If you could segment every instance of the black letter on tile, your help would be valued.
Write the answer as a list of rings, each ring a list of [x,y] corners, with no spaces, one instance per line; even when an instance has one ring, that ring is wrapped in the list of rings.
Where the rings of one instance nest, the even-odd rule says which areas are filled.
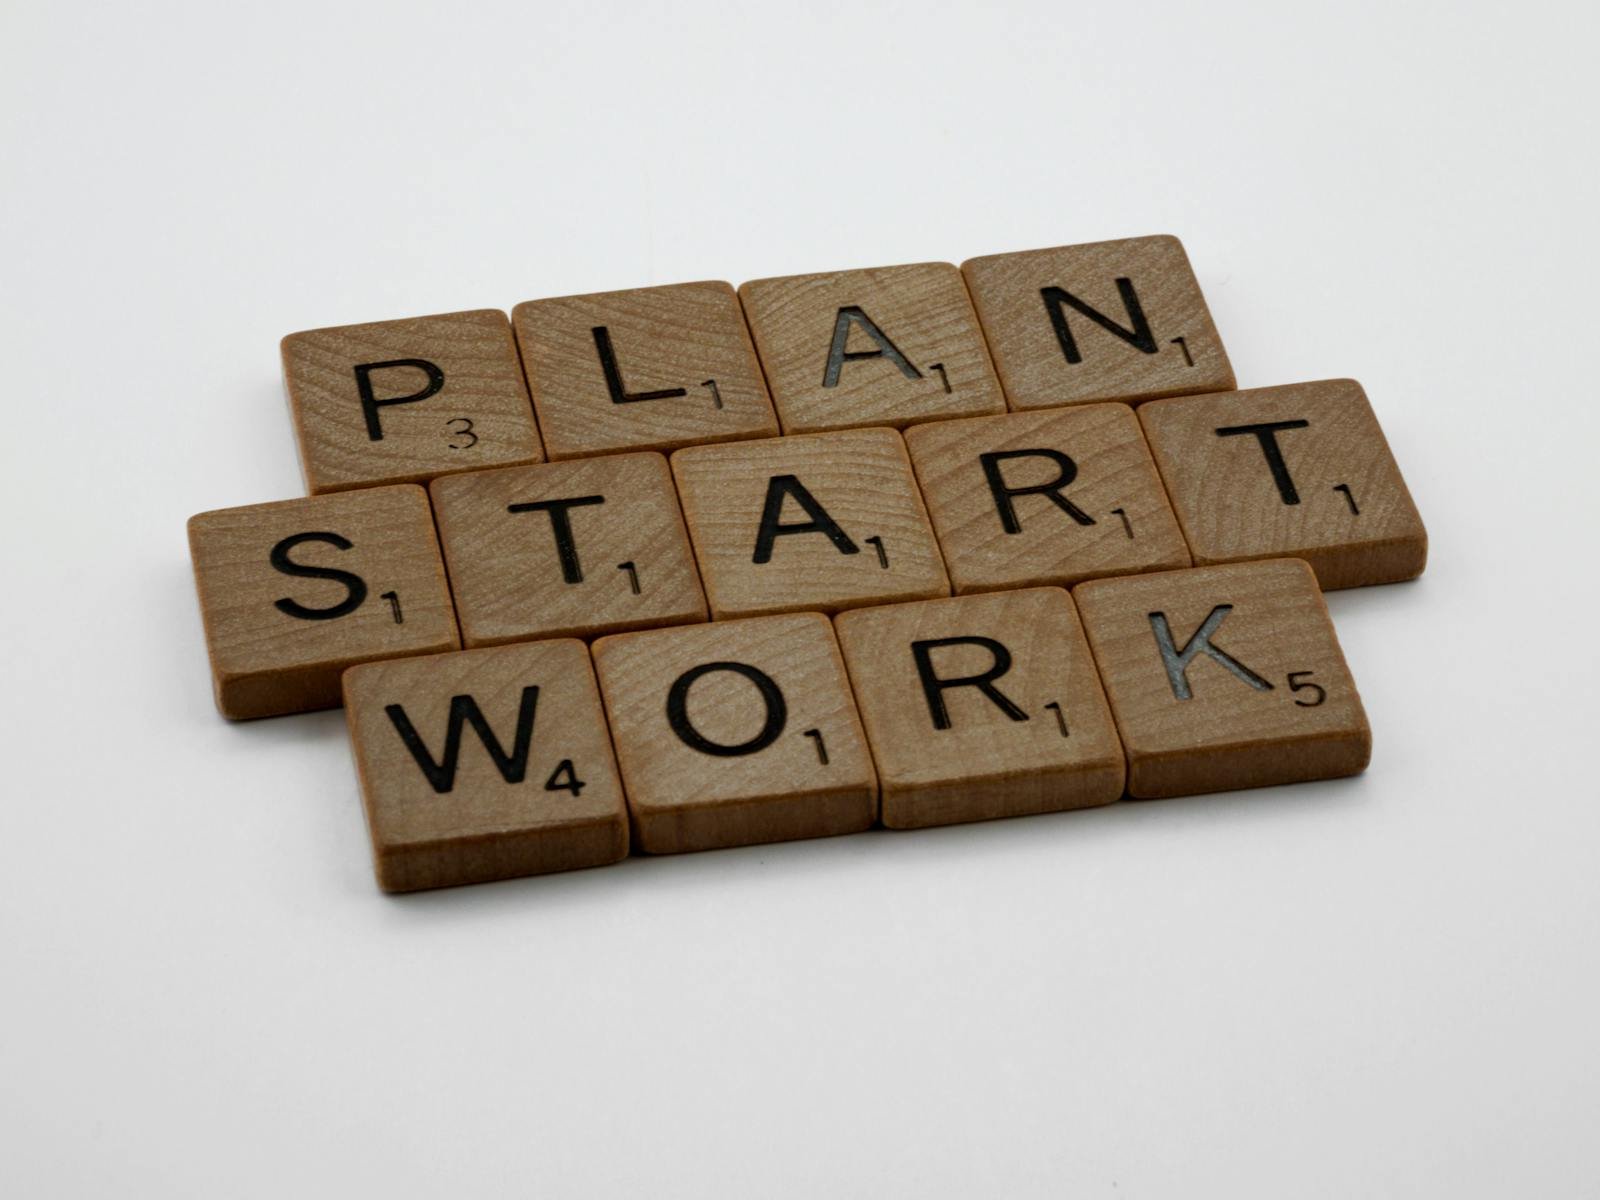
[[[670,727],[685,744],[702,753],[719,757],[735,757],[755,753],[771,745],[782,733],[787,720],[787,706],[782,692],[775,680],[757,668],[740,662],[718,661],[698,665],[680,675],[671,686],[667,697],[666,714]],[[764,704],[765,718],[761,729],[746,742],[731,745],[710,741],[694,728],[687,714],[687,700],[690,687],[704,675],[722,671],[737,673],[756,685]]]
[[[684,397],[688,394],[685,388],[674,388],[631,394],[626,391],[621,372],[611,342],[608,328],[604,326],[592,327],[592,334],[612,402],[618,404]]]
[[[309,542],[324,542],[340,550],[349,550],[354,545],[340,534],[329,532],[306,532],[287,537],[276,544],[270,552],[269,561],[277,571],[291,576],[334,580],[344,584],[348,591],[347,597],[336,605],[319,609],[307,607],[289,598],[278,599],[274,603],[279,610],[290,616],[307,620],[321,620],[342,617],[357,609],[369,594],[366,582],[354,573],[333,568],[309,566],[295,563],[288,558],[289,551],[301,544]]]
[[[1013,657],[1003,644],[993,639],[979,636],[959,636],[914,641],[911,646],[922,688],[935,728],[941,731],[952,727],[943,696],[944,689],[969,686],[975,687],[1013,721],[1027,721],[1028,714],[1002,693],[992,682],[1009,672]],[[987,671],[972,675],[941,679],[930,660],[932,649],[956,645],[973,645],[987,650],[994,661]]]
[[[538,685],[528,685],[522,691],[513,749],[509,754],[504,750],[473,697],[469,694],[451,697],[443,760],[436,763],[400,704],[390,704],[384,709],[400,737],[437,794],[447,794],[454,788],[464,725],[471,724],[505,782],[515,784],[523,782],[526,774],[539,690]]]
[[[847,362],[883,357],[893,362],[907,379],[922,379],[921,372],[903,356],[894,344],[858,305],[839,307],[822,386],[827,389],[837,386],[843,364]],[[878,345],[878,349],[852,352],[846,350],[852,324],[858,324],[865,335]]]
[[[426,399],[441,391],[445,381],[443,372],[434,363],[421,359],[400,359],[354,366],[360,399],[365,419],[369,440],[378,441],[383,439],[379,410],[386,406],[411,403]],[[428,382],[424,388],[410,395],[381,399],[375,398],[371,378],[372,371],[402,367],[413,368],[425,372]]]
[[[1122,326],[1062,288],[1052,286],[1041,288],[1041,295],[1066,360],[1070,364],[1077,364],[1083,360],[1069,327],[1063,305],[1068,306],[1142,352],[1153,355],[1159,352],[1155,338],[1130,279],[1120,276],[1115,282],[1132,324],[1132,329]]]
[[[1296,505],[1300,503],[1300,499],[1276,438],[1277,431],[1309,427],[1309,422],[1305,420],[1289,420],[1219,428],[1215,430],[1216,436],[1223,437],[1250,434],[1256,437],[1268,464],[1274,482],[1285,505]]]
[[[820,532],[826,534],[842,554],[856,554],[860,550],[794,474],[772,476],[769,481],[752,561],[759,565],[771,561],[775,541],[778,536]],[[804,522],[783,523],[779,520],[785,497],[792,497],[811,519]]]
[[[548,513],[557,549],[564,582],[568,584],[582,583],[583,575],[568,512],[572,508],[604,504],[604,496],[591,495],[578,497],[512,504],[507,507],[510,513],[541,511]]]
[[[983,452],[979,457],[1005,533],[1016,534],[1023,531],[1012,501],[1015,496],[1034,494],[1043,495],[1081,526],[1095,525],[1095,520],[1061,494],[1060,490],[1071,483],[1077,475],[1076,463],[1067,455],[1054,449],[1041,448]],[[1007,460],[1027,457],[1044,458],[1055,463],[1059,469],[1057,477],[1048,483],[1011,488],[1005,483],[999,464]]]
[[[1272,690],[1272,684],[1211,643],[1209,639],[1232,609],[1233,605],[1217,605],[1210,613],[1196,632],[1181,650],[1175,647],[1167,616],[1162,612],[1153,612],[1148,615],[1173,693],[1180,700],[1187,700],[1193,697],[1187,677],[1187,667],[1196,656],[1202,652],[1211,657],[1236,677],[1256,690]]]

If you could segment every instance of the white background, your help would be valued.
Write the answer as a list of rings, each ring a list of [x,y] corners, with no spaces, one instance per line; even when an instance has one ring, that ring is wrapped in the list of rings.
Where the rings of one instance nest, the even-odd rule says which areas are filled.
[[[0,358],[4,371],[3,768],[0,805],[0,1190],[11,1196],[680,1196],[1600,1196],[1600,801],[1593,756],[1600,616],[1594,600],[1597,314],[1596,11],[1594,4],[938,4],[374,5],[75,6],[6,2],[0,12]],[[291,330],[638,285],[944,259],[1158,231],[1184,238],[1243,386],[1351,374],[1367,386],[1433,537],[1422,581],[1329,597],[1376,734],[1363,779],[969,826],[648,860],[590,872],[394,899],[376,891],[340,713],[230,726],[214,713],[183,531],[191,512],[301,494],[276,352]]]

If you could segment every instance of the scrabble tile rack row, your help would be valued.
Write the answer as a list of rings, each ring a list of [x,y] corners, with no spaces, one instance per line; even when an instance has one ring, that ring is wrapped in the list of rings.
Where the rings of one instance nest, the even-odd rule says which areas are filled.
[[[973,259],[757,281],[689,284],[530,302],[516,307],[294,333],[282,342],[286,382],[310,497],[198,514],[188,527],[218,706],[235,719],[345,705],[381,887],[409,890],[611,863],[633,851],[668,853],[886,827],[907,828],[1357,773],[1368,764],[1371,734],[1320,590],[1406,580],[1423,571],[1427,535],[1364,391],[1350,379],[1239,390],[1181,244],[1159,236]]]

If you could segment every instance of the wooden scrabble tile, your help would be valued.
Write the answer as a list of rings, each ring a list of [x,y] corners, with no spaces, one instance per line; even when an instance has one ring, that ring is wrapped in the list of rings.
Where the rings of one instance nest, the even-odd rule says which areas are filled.
[[[1073,604],[1061,588],[1038,588],[855,610],[837,616],[835,623],[880,781],[882,822],[903,829],[1102,805],[1121,798],[1125,764],[1110,712]]]
[[[306,481],[312,494],[403,482],[422,482],[450,472],[541,461],[543,453],[508,318],[499,310],[483,310],[290,333],[282,342],[283,368]]]
[[[956,593],[1045,584],[1068,586],[1090,578],[1190,566],[1190,557],[1132,408],[1117,403],[937,423],[906,430],[906,443]]]
[[[834,611],[874,603],[948,595],[948,581],[900,435],[889,429],[869,429],[690,448],[672,456],[673,469],[712,614],[717,618],[803,610]]]
[[[779,429],[737,296],[725,281],[694,283],[531,301],[516,305],[512,320],[550,459],[562,459],[626,450],[668,450],[685,445],[771,436]]]
[[[1151,398],[1231,389],[1234,375],[1181,242],[1171,236],[1152,236],[974,258],[962,266],[1011,409],[1032,409],[1111,400],[1135,403]]]
[[[1344,776],[1362,772],[1370,758],[1371,731],[1314,576],[1303,560],[1280,559],[1087,582],[1073,593],[1117,722],[1128,763],[1128,791],[1134,797],[1153,798]]]
[[[648,853],[672,853],[855,832],[869,828],[876,816],[877,794],[872,762],[831,625],[820,614],[796,614],[618,635],[597,640],[593,651],[628,798],[635,845]]]
[[[1428,535],[1361,385],[1345,378],[1157,402],[1141,408],[1139,415],[1197,565],[1277,557],[1298,557],[1310,562],[1324,590],[1413,579],[1425,569]]]
[[[706,620],[706,606],[666,458],[655,452],[576,460],[453,476],[435,481],[431,491],[464,642],[469,648],[542,637],[594,634]]]
[[[336,707],[340,702],[340,673],[364,661],[450,650],[459,645],[455,618],[425,491],[411,484],[199,513],[188,521],[188,531],[218,708],[228,718],[242,719]]]
[[[929,420],[1003,412],[1006,404],[960,272],[952,263],[927,263],[757,280],[738,288],[783,430],[792,433],[872,426],[904,426]]]
[[[583,642],[566,639],[367,664],[344,675],[345,705],[380,886],[390,893],[450,886],[601,865],[621,860],[629,853],[626,808],[589,656]]]

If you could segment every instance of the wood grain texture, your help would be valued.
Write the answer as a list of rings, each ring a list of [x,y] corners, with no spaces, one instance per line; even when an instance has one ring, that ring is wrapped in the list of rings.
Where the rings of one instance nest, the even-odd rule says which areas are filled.
[[[784,433],[799,433],[872,426],[900,427],[935,419],[1003,412],[1006,404],[960,271],[949,263],[925,263],[756,280],[738,288]]]
[[[673,853],[856,832],[868,828],[876,818],[877,792],[872,763],[832,627],[821,614],[797,614],[619,635],[598,640],[592,647],[630,807],[635,845],[648,853]],[[676,725],[673,716],[675,690],[683,701]],[[763,685],[775,690],[777,697],[764,697]]]
[[[906,431],[906,443],[953,586],[957,594],[1048,584],[1067,586],[1092,578],[1190,566],[1189,553],[1133,411],[1125,405],[1107,404],[928,424]]]
[[[948,579],[899,433],[873,428],[686,449],[673,455],[672,466],[712,615],[719,618],[808,610],[832,612],[868,604],[949,595]],[[800,528],[763,538],[764,525],[769,531],[786,526]],[[808,513],[806,497],[818,508]]]
[[[513,323],[549,458],[562,459],[629,450],[667,450],[686,445],[776,435],[778,425],[737,296],[728,282],[710,281],[524,302],[513,310]],[[608,380],[601,340],[615,369],[615,380]]]
[[[879,777],[883,825],[903,829],[1103,805],[1121,798],[1124,784],[1124,761],[1110,711],[1071,600],[1061,588],[1038,588],[862,609],[838,615],[835,624]]]
[[[621,860],[629,850],[624,796],[588,652],[580,641],[565,639],[368,664],[346,671],[343,682],[347,717],[380,887],[392,892],[452,886],[601,865]]]
[[[1233,562],[1273,557],[1298,557],[1310,562],[1324,590],[1413,579],[1423,571],[1427,556],[1427,533],[1364,390],[1355,380],[1337,379],[1157,402],[1141,408],[1139,416],[1197,564]]]
[[[436,481],[431,492],[465,646],[483,646],[542,637],[581,636],[706,620],[706,606],[666,458],[656,453],[637,453],[543,464],[453,476]]]
[[[1369,725],[1312,571],[1302,560],[1282,559],[1087,582],[1073,592],[1128,757],[1128,793],[1139,798],[1156,798],[1352,775],[1365,769],[1372,749]],[[1159,627],[1164,621],[1170,656],[1164,655]]]
[[[1162,235],[980,257],[961,265],[1011,409],[1021,410],[1106,401],[1137,403],[1151,398],[1231,389],[1234,374],[1180,240]],[[1122,331],[1121,335],[1074,307],[1063,295],[1073,297]]]
[[[339,706],[341,671],[364,661],[449,650],[459,646],[455,617],[425,491],[411,484],[199,513],[188,521],[188,532],[218,709],[230,719],[256,718]]]
[[[541,461],[543,452],[507,316],[497,309],[464,312],[290,333],[281,343],[283,367],[306,483],[313,494],[377,485],[425,481],[450,472]],[[409,359],[433,365],[439,376],[432,378],[424,365],[393,365]],[[428,391],[435,382],[438,388],[418,401],[401,399]],[[363,377],[372,403],[363,402]]]

